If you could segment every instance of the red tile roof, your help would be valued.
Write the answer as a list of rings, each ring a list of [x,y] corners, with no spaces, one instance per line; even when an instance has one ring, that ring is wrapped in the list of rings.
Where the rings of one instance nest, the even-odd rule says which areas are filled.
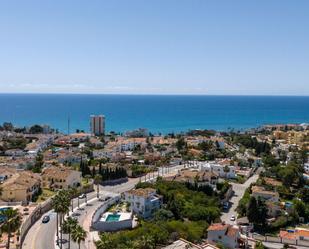
[[[207,231],[215,231],[226,230],[229,226],[228,224],[220,223],[214,223],[208,227]]]

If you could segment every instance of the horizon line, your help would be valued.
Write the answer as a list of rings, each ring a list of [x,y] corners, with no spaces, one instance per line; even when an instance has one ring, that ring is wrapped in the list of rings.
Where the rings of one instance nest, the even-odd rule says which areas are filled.
[[[308,93],[303,95],[297,94],[214,94],[200,93],[202,94],[194,93],[91,93],[87,92],[83,93],[78,93],[72,92],[74,93],[62,92],[11,92],[0,92],[0,94],[5,95],[113,95],[140,96],[198,96],[233,96],[237,97],[244,96],[242,97],[250,96],[255,97],[253,96],[260,97],[309,97]]]

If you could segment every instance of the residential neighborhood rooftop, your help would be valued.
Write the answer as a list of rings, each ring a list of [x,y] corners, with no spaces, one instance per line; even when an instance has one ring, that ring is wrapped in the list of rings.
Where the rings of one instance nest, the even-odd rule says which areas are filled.
[[[137,196],[147,197],[152,194],[156,193],[156,190],[152,188],[137,188],[139,189],[134,189],[127,191],[127,193]]]

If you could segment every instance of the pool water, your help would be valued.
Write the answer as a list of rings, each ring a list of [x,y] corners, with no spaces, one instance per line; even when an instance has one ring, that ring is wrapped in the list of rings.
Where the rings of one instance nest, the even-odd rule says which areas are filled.
[[[109,214],[106,219],[106,222],[110,222],[119,221],[120,215],[116,214]]]
[[[0,215],[0,223],[4,223],[2,222],[6,221],[6,217],[2,215]],[[4,208],[0,208],[0,213],[1,211],[5,211],[9,209],[10,209],[10,207],[6,207]]]

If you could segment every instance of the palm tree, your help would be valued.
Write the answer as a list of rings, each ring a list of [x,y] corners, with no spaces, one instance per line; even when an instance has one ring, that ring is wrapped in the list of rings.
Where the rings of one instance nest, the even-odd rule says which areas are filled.
[[[60,227],[62,226],[63,218],[64,220],[64,215],[69,212],[70,203],[70,199],[69,192],[65,190],[60,190],[54,197],[52,200],[52,206],[55,211],[57,214],[57,220],[56,218],[57,226],[57,242],[59,239],[59,219],[60,221]],[[60,233],[60,248],[62,248],[62,230]]]
[[[69,217],[63,222],[62,227],[63,234],[64,233],[69,235],[69,245],[68,243],[69,247],[68,248],[70,249],[71,235],[72,231],[74,231],[74,230],[78,224],[78,221],[75,219],[71,217]]]
[[[65,214],[68,214],[70,209],[70,196],[69,191],[65,190],[61,190],[59,194],[60,194],[62,203],[60,210],[60,226],[61,228],[62,224],[64,221]],[[61,238],[61,242],[62,242],[62,236],[63,234],[61,229],[60,234]],[[61,243],[61,248],[62,248],[62,244]]]
[[[99,240],[95,242],[97,249],[113,249],[115,248],[115,244],[112,238],[106,233],[102,233],[100,237],[100,240]]]
[[[17,209],[7,208],[9,209],[2,210],[0,211],[0,215],[3,216],[5,221],[4,222],[1,227],[1,232],[6,232],[8,235],[8,239],[6,247],[6,249],[9,249],[10,247],[10,242],[11,234],[17,231],[19,228],[21,224],[21,216]]]
[[[72,232],[72,237],[73,241],[78,243],[79,249],[80,249],[80,244],[83,240],[84,242],[86,238],[86,231],[79,225],[78,224]]]
[[[73,204],[74,200],[74,197],[76,197],[78,193],[78,190],[75,188],[70,188],[69,192],[71,200],[71,210],[73,213],[74,209],[74,202]],[[79,207],[79,198],[78,200],[78,209]]]
[[[100,184],[102,180],[102,176],[100,174],[96,174],[94,177],[94,184],[96,184],[97,190],[97,198],[99,198],[99,184]]]

